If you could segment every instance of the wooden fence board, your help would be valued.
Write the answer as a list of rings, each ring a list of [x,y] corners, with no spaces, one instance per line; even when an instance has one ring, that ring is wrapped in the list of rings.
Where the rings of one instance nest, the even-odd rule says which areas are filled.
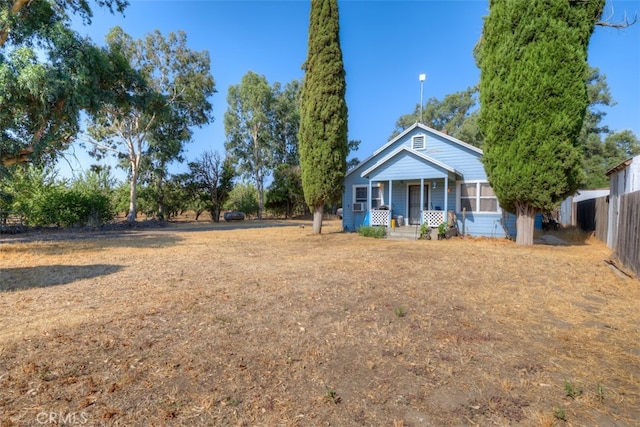
[[[615,249],[616,255],[623,264],[628,267],[638,276],[640,275],[640,191],[636,192],[624,194],[620,196],[620,208],[618,218],[618,225],[617,240]]]
[[[607,242],[609,208],[608,199],[606,196],[595,199],[595,237],[603,242]]]

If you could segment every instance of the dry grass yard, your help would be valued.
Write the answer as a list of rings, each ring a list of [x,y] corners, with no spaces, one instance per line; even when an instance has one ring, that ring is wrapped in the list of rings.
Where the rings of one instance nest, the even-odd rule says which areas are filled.
[[[312,236],[310,222],[271,223],[265,229],[250,221],[229,228],[207,222],[175,224],[161,228],[103,232],[31,233],[0,237],[0,425],[185,426],[640,426],[640,289],[638,280],[621,277],[603,261],[611,255],[605,245],[593,239],[564,246],[537,245],[523,249],[506,240],[454,239],[443,241],[397,241],[372,239],[342,232],[336,220],[325,223],[322,236]]]

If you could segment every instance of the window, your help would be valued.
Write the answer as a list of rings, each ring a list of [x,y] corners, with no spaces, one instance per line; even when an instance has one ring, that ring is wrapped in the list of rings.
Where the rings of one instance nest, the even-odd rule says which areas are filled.
[[[418,136],[413,136],[412,141],[412,148],[416,150],[421,150],[425,149],[425,136],[423,135],[416,135]]]
[[[373,187],[371,188],[372,192],[372,209],[376,209],[383,204],[382,201],[382,192],[380,187]]]
[[[494,192],[488,183],[484,182],[478,182],[474,183],[461,183],[460,186],[459,198],[461,211],[465,207],[467,211],[474,212],[498,212],[498,202]]]
[[[354,202],[366,203],[367,201],[367,192],[368,188],[366,187],[356,187],[354,193]]]
[[[368,208],[368,194],[369,186],[354,186],[353,197],[353,203],[362,203],[366,210]],[[376,209],[383,204],[383,187],[380,185],[371,187],[372,196],[371,205],[372,209]]]

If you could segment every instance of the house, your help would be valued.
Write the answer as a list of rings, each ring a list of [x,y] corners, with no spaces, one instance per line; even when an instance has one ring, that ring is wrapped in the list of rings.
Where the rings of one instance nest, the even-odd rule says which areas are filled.
[[[512,215],[506,222],[496,196],[489,184],[481,159],[483,152],[478,148],[422,124],[416,123],[378,149],[371,156],[346,173],[343,200],[343,229],[352,231],[363,225],[383,226],[390,227],[393,219],[398,227],[416,226],[426,223],[428,227],[436,227],[444,221],[457,226],[460,232],[474,236],[501,237],[515,234],[515,219]]]
[[[607,246],[610,248],[615,248],[617,243],[619,223],[620,205],[620,199],[623,194],[631,193],[640,190],[640,156],[636,156],[622,162],[605,173],[610,180],[609,208],[607,238]]]

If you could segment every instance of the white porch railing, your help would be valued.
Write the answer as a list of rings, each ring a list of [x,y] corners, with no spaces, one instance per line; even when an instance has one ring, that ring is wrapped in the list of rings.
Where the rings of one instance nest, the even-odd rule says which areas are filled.
[[[422,211],[423,219],[423,223],[426,223],[428,227],[438,227],[441,223],[445,221],[445,217],[446,211],[425,210]]]
[[[425,210],[421,212],[423,217],[422,219],[423,223],[426,223],[428,227],[437,227],[446,220],[446,211]],[[372,209],[370,212],[370,225],[375,226],[390,226],[391,210],[382,210]]]
[[[372,209],[370,212],[370,224],[373,226],[377,225],[390,226],[390,220],[391,210],[380,210]]]

